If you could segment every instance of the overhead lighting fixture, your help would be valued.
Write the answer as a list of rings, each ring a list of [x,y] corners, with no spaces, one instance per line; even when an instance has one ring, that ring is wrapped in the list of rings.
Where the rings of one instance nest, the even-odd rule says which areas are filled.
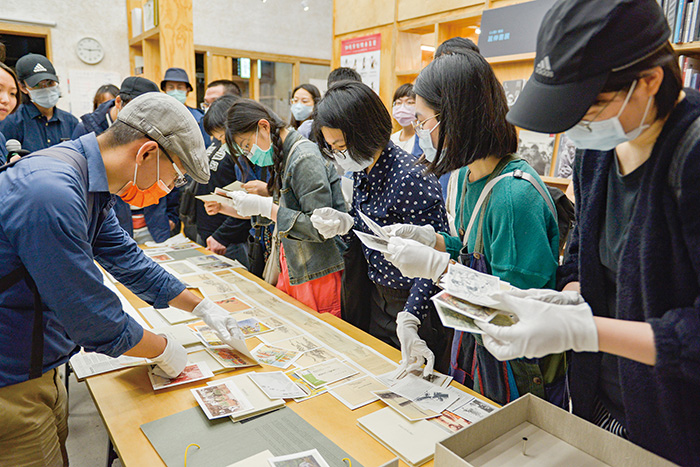
[[[308,11],[309,9],[308,1],[306,0],[302,0],[301,3],[301,5],[304,11]]]
[[[434,46],[422,45],[420,47],[422,51],[433,52],[436,50]]]
[[[479,35],[481,33],[481,29],[478,27],[476,27],[475,32],[475,34]]]

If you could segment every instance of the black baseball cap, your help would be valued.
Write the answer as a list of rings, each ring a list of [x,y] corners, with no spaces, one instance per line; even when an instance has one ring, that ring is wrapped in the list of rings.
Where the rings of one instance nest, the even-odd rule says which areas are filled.
[[[119,95],[122,96],[122,100],[127,99],[132,99],[148,92],[160,92],[160,91],[156,83],[146,78],[130,76],[130,77],[125,78],[121,84]]]
[[[558,0],[545,16],[538,32],[534,72],[506,117],[509,122],[519,127],[542,133],[558,133],[569,129],[580,121],[603,88],[611,72],[620,71],[641,61],[661,48],[669,40],[670,32],[667,21],[656,0]]]
[[[189,81],[187,73],[184,69],[172,67],[167,69],[165,73],[164,77],[160,84],[161,90],[165,91],[165,83],[169,81],[176,82],[182,82],[187,84],[188,91],[192,91],[193,89]]]
[[[51,62],[43,55],[30,53],[20,58],[16,63],[15,69],[19,80],[30,87],[34,87],[40,82],[47,79],[58,82],[58,78]]]

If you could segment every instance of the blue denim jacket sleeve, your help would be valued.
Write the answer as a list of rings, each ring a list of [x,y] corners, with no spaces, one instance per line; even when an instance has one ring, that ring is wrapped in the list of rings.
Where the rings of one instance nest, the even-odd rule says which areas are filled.
[[[185,285],[145,255],[135,242],[120,226],[113,210],[110,210],[108,215],[93,246],[96,261],[119,281],[142,299],[156,308],[166,308],[169,302],[186,289]]]
[[[285,177],[288,181],[287,186],[282,189],[281,197],[293,196],[300,209],[296,210],[280,206],[277,217],[278,230],[281,236],[302,241],[321,243],[326,241],[313,226],[310,217],[316,208],[327,207],[339,207],[339,202],[334,202],[331,184],[339,184],[340,180],[336,172],[327,170],[329,162],[322,159],[320,155],[307,152],[302,152],[297,156],[290,155]]]
[[[2,217],[3,232],[11,249],[20,259],[36,283],[43,302],[55,315],[72,341],[88,350],[115,356],[121,355],[140,341],[144,332],[141,326],[123,311],[119,299],[103,284],[102,275],[94,262],[87,230],[88,220],[87,208],[78,173],[60,162],[44,162],[45,167],[28,171],[13,181],[14,190],[4,190]],[[141,282],[150,283],[153,278],[141,273]],[[123,255],[129,249],[128,245],[120,250]],[[111,224],[118,228],[114,217]],[[60,164],[64,165],[60,170],[55,167]]]

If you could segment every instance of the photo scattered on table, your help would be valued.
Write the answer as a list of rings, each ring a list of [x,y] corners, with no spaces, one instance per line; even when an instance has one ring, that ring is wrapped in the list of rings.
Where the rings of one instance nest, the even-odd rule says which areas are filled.
[[[440,415],[440,413],[425,409],[414,402],[390,390],[384,390],[380,391],[373,391],[373,393],[387,405],[396,411],[401,415],[410,421],[416,421],[436,417]]]
[[[299,352],[284,349],[263,344],[258,345],[251,353],[258,362],[273,366],[279,368],[284,369],[288,368],[299,355]]]
[[[170,256],[170,255],[163,253],[159,254],[149,256],[154,261],[159,263],[172,261],[175,259]]]
[[[249,361],[237,351],[226,347],[222,347],[220,348],[207,348],[206,351],[223,366],[227,368],[237,368],[257,365],[257,363]]]
[[[260,321],[255,318],[246,318],[248,319],[239,320],[238,325],[240,329],[244,336],[249,337],[271,331],[272,329]]]
[[[252,307],[242,300],[236,297],[230,297],[224,299],[218,300],[214,300],[215,303],[230,312],[233,313],[249,309]]]
[[[309,394],[296,384],[281,371],[274,372],[250,373],[248,375],[253,382],[271,399],[291,399],[305,397]]]
[[[461,429],[466,427],[473,423],[453,413],[446,410],[438,417],[431,419],[431,421],[437,424],[441,427],[452,433],[459,431]]]
[[[240,392],[234,385],[224,383],[215,385],[190,389],[198,403],[209,419],[214,419],[229,416],[243,411],[252,409],[253,405]]]
[[[176,378],[167,378],[154,374],[155,367],[149,371],[148,375],[154,390],[158,390],[202,380],[213,377],[214,375],[208,366],[202,362],[188,364],[185,368]]]
[[[318,451],[318,450],[315,449],[307,451],[282,456],[274,457],[268,460],[271,467],[329,467],[328,463],[323,458]]]

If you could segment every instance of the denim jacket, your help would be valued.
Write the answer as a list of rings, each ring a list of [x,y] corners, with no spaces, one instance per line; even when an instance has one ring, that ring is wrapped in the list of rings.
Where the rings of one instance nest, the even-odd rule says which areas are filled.
[[[324,239],[313,226],[310,217],[315,208],[331,207],[339,211],[347,212],[341,189],[341,181],[333,164],[322,156],[316,144],[307,140],[296,131],[290,130],[283,144],[284,166],[277,218],[277,226],[286,257],[291,285],[298,285],[343,269],[344,264],[341,252],[341,246],[336,239]],[[304,140],[290,153],[292,147],[299,139]]]

